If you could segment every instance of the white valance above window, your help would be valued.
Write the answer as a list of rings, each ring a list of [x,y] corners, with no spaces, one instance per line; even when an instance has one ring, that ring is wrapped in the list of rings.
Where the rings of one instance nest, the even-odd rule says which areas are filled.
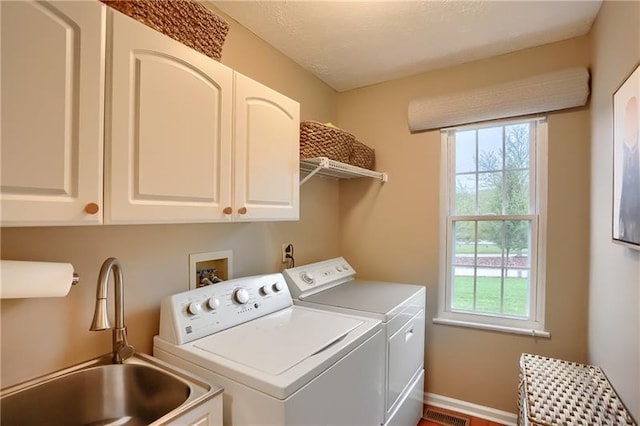
[[[586,67],[574,67],[501,84],[494,86],[441,96],[420,98],[410,101],[408,109],[408,118],[410,131],[418,131],[436,129],[458,125],[545,112],[582,106],[586,104],[589,93],[589,72]]]

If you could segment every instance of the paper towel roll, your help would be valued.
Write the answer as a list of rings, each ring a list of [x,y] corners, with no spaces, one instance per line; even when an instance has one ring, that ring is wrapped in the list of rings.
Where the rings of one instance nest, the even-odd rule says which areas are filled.
[[[69,263],[0,260],[0,298],[24,298],[47,297],[62,297],[67,295],[73,281],[74,267]]]

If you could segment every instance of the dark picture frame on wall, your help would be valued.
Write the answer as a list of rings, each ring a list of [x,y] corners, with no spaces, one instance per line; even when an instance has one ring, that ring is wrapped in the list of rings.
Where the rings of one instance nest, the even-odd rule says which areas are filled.
[[[613,156],[614,160],[613,169],[613,218],[612,235],[613,241],[640,251],[640,63],[613,94],[613,125],[614,147]]]

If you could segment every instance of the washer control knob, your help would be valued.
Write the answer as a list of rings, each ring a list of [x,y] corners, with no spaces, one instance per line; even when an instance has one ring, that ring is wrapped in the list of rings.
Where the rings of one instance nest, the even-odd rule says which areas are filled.
[[[339,266],[335,266],[337,267],[335,268],[337,272],[342,272],[343,270],[343,268]]]
[[[249,294],[247,290],[243,288],[239,288],[234,291],[234,293],[233,297],[236,302],[240,304],[244,304],[248,302],[249,298]]]
[[[207,302],[207,306],[212,310],[216,310],[220,305],[220,300],[214,297],[210,297]]]
[[[260,293],[265,296],[273,292],[271,285],[263,285],[260,289]]]
[[[187,310],[190,315],[198,315],[201,311],[201,307],[199,303],[193,302],[188,305]]]
[[[314,277],[312,273],[310,272],[303,272],[300,274],[300,278],[306,283],[309,284],[313,284],[314,282]]]
[[[282,282],[280,281],[273,283],[272,287],[274,291],[275,292],[279,292],[285,289],[285,284]]]
[[[350,269],[349,266],[350,265],[345,264],[341,267],[346,271]]]

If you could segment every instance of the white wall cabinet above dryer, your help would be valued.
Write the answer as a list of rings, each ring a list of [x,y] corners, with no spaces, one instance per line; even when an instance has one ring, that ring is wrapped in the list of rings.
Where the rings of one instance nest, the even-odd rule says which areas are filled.
[[[0,203],[2,226],[98,224],[102,222],[102,194],[105,52],[105,27],[106,7],[98,2],[61,2],[1,1],[0,5],[1,33],[1,148]]]
[[[113,12],[111,35],[111,73],[110,104],[111,118],[107,125],[105,197],[107,207],[105,221],[109,223],[159,223],[273,220],[298,219],[298,142],[299,108],[298,103],[237,73],[225,66],[117,12]]]

